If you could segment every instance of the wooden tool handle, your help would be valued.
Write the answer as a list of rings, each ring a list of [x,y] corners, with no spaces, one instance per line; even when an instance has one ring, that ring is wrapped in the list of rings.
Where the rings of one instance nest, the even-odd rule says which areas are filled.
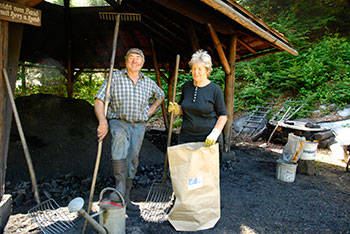
[[[175,74],[174,81],[173,91],[172,102],[175,102],[176,94],[176,90],[177,84],[178,74],[180,59],[180,55],[177,55],[176,60]],[[173,123],[174,116],[173,112],[171,112],[170,117],[169,129],[168,134],[167,145],[167,149],[171,144],[171,139],[172,135]],[[165,162],[164,167],[162,184],[165,184],[167,179],[168,163],[168,155],[166,151]]]

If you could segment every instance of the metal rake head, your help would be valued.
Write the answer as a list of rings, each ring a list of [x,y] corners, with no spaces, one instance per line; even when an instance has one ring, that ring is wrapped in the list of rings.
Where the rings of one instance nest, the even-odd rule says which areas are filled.
[[[74,219],[76,218],[76,215],[70,214],[68,209],[64,209],[59,206],[52,198],[48,200],[43,202],[32,208],[28,212],[29,216],[31,217],[41,230],[44,234],[48,234],[65,233],[75,225]]]
[[[100,19],[104,20],[115,21],[119,14],[120,20],[127,21],[141,21],[141,14],[135,13],[127,13],[109,12],[99,12],[99,15]]]
[[[165,221],[166,217],[172,206],[175,198],[174,194],[171,187],[163,184],[153,184],[149,192],[145,202],[140,208],[141,212],[140,213],[144,220],[150,222],[161,223]]]

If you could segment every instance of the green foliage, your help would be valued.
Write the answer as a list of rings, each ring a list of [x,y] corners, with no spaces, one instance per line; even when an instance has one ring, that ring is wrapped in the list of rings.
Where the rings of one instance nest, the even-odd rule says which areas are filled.
[[[173,128],[176,128],[181,126],[182,124],[182,117],[180,116],[175,116],[175,118],[173,122]]]
[[[49,66],[45,66],[29,63],[21,64],[18,70],[16,90],[16,96],[21,96],[41,93],[50,94],[67,97],[67,83],[65,77],[54,67]],[[95,95],[98,91],[104,81],[104,77],[103,73],[82,73],[74,84],[73,87],[73,97],[79,99],[84,99],[93,104]]]
[[[339,23],[345,19],[344,17],[349,10],[350,6],[346,0],[330,1],[332,0],[286,0],[282,1],[278,0],[240,0],[239,3],[243,5],[247,9],[281,32],[286,33],[289,32],[277,27],[277,29],[275,24],[289,26],[294,31],[302,33],[306,36],[309,32],[333,25],[331,23],[335,21]],[[282,20],[288,20],[286,21],[280,21]],[[287,34],[287,38],[289,38]]]
[[[104,80],[104,78],[103,74],[99,73],[84,73],[79,76],[79,78],[75,83],[73,87],[73,97],[79,99],[83,99],[91,103],[92,105],[94,102],[94,98],[101,86]]]
[[[16,96],[22,95],[28,95],[32,94],[41,93],[55,94],[63,97],[66,93],[66,89],[65,80],[63,76],[56,68],[48,66],[40,66],[30,63],[20,64],[18,70],[16,90]]]
[[[237,88],[235,101],[237,109],[250,109],[255,108],[254,104],[260,103],[262,98],[267,97],[282,98],[286,96],[292,96],[306,103],[306,111],[310,112],[319,104],[333,103],[337,105],[343,106],[350,102],[350,71],[350,40],[345,38],[340,38],[336,35],[326,35],[318,43],[314,43],[310,48],[299,51],[299,56],[294,57],[286,53],[282,53],[264,57],[251,61],[243,62],[237,64],[237,78],[243,81],[235,87]]]

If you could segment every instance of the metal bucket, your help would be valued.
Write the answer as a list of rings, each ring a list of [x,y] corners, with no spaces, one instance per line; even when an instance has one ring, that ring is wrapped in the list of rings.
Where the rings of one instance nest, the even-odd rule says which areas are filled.
[[[102,213],[99,217],[99,223],[107,230],[109,234],[125,234],[125,226],[126,208],[125,201],[123,197],[119,191],[113,188],[106,188],[101,191],[99,200],[98,204]],[[117,193],[120,198],[121,202],[116,203],[111,201],[108,199],[103,199],[103,194],[108,191],[112,191]]]

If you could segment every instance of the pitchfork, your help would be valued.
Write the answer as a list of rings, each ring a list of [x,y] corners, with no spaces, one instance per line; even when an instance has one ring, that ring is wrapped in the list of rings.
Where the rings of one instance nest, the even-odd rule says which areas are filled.
[[[145,221],[154,222],[163,222],[172,204],[174,198],[174,194],[172,190],[171,186],[166,184],[167,179],[168,167],[168,155],[166,152],[163,175],[162,183],[158,183],[152,184],[144,205],[141,208],[141,215]],[[180,58],[177,54],[176,61],[175,74],[173,90],[172,102],[175,102],[177,81]],[[174,116],[172,111],[170,117],[167,144],[167,148],[170,146],[171,142],[173,120]]]

